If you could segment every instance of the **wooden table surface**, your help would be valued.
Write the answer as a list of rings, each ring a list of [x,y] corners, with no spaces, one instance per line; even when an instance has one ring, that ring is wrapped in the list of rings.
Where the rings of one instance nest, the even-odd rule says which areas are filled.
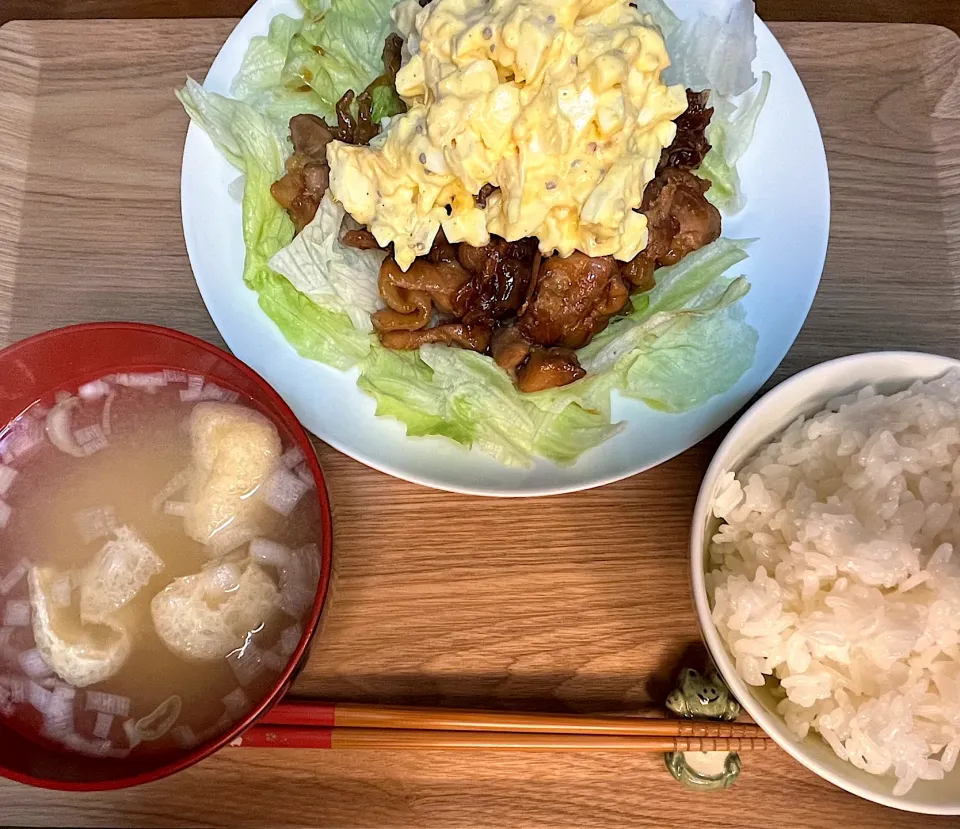
[[[679,665],[702,656],[687,587],[686,536],[696,485],[716,444],[716,436],[650,473],[596,491],[533,502],[491,501],[433,492],[380,475],[326,448],[318,447],[334,500],[337,560],[327,611],[309,665],[296,684],[299,694],[338,699],[591,711],[624,710],[664,699]],[[0,332],[6,340],[83,318],[124,315],[175,325],[215,341],[218,337],[199,301],[182,247],[177,206],[179,161],[185,118],[168,91],[186,71],[200,78],[233,20],[78,25],[58,28],[11,26],[0,32],[0,63],[20,81],[0,90],[0,182],[14,169],[29,200],[0,188],[0,284]],[[600,753],[571,755],[339,753],[233,750],[157,784],[99,796],[43,792],[0,781],[0,825],[190,826],[301,825],[365,827],[528,826],[735,827],[761,825],[810,829],[949,826],[956,821],[903,814],[846,796],[778,751],[745,757],[743,777],[732,790],[711,796],[689,793],[669,780],[659,758]],[[834,212],[830,252],[817,304],[783,371],[864,347],[907,273],[923,273],[928,290],[916,292],[914,308],[929,324],[900,313],[885,318],[885,344],[960,354],[957,240],[946,230],[960,195],[960,132],[956,125],[960,60],[954,37],[937,30],[781,26],[774,29],[798,67],[821,119],[831,168]],[[237,14],[242,4],[225,0],[186,3],[84,2],[4,0],[0,12],[90,15]],[[888,234],[883,209],[894,197],[915,220]],[[914,20],[920,8],[957,25],[956,2],[909,3]],[[838,0],[810,5],[855,16],[871,4]],[[33,141],[65,131],[72,140],[33,148]],[[5,225],[20,212],[15,257]],[[110,230],[93,239],[83,230],[90,221]],[[797,2],[776,4],[784,14],[800,8]],[[143,199],[142,169],[152,174]],[[876,232],[863,233],[864,215]],[[146,124],[152,141],[139,141]]]
[[[942,25],[960,33],[960,0],[756,0],[758,12],[766,21],[824,21],[926,23]],[[253,0],[0,0],[0,23],[14,19],[31,19],[229,17],[243,16]]]

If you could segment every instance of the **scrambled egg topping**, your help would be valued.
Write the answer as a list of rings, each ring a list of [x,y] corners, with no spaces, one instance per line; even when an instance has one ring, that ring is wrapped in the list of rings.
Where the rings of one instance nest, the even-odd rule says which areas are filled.
[[[450,241],[485,246],[492,232],[510,241],[535,235],[543,253],[569,256],[575,249],[591,256],[611,255],[630,261],[647,243],[646,218],[636,211],[645,186],[653,178],[662,149],[672,142],[676,129],[673,120],[687,108],[683,86],[664,86],[659,77],[670,62],[659,30],[625,0],[437,0],[422,9],[416,0],[403,0],[393,11],[409,57],[397,76],[397,91],[409,106],[367,148],[334,142],[327,147],[332,194],[357,221],[367,225],[382,246],[393,241],[397,263],[404,269],[429,250],[440,225]],[[473,197],[488,183],[498,188],[480,208]]]

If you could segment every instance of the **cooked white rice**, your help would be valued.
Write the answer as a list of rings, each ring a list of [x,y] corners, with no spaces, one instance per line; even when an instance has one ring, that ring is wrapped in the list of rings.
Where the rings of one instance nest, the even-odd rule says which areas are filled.
[[[737,474],[725,473],[712,509],[723,522],[710,542],[707,587],[713,603],[713,619],[735,659],[738,672],[752,686],[769,682],[788,727],[801,738],[813,729],[844,759],[871,773],[896,775],[894,794],[905,794],[918,779],[938,780],[953,769],[960,751],[960,571],[954,551],[960,540],[960,370],[887,397],[870,388],[831,402],[821,414],[794,422],[777,441],[762,448]]]

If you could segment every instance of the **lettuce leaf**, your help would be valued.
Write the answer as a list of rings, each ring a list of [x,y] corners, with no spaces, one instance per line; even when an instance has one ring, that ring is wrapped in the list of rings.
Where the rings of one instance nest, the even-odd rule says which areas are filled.
[[[253,107],[243,102],[208,91],[200,84],[188,77],[183,89],[177,91],[176,95],[191,120],[205,131],[218,149],[234,167],[246,173],[248,164],[257,164],[275,171],[282,171],[285,159],[293,149],[285,137],[285,130],[270,122]]]
[[[348,315],[318,306],[269,266],[270,259],[294,239],[294,227],[286,212],[272,197],[269,186],[283,174],[285,160],[291,151],[286,135],[277,124],[245,103],[207,91],[190,78],[185,87],[176,94],[193,121],[205,131],[228,160],[245,175],[241,207],[245,256],[243,278],[248,286],[259,293],[259,305],[302,356],[342,368],[350,368],[370,352],[370,337],[354,328]]]
[[[692,409],[732,387],[753,362],[758,333],[746,323],[737,304],[750,288],[744,277],[728,278],[723,275],[731,267],[746,258],[746,243],[722,239],[692,254],[674,266],[657,270],[657,286],[648,294],[649,302],[626,318],[616,321],[579,353],[581,363],[588,372],[613,375],[621,395],[639,399],[657,410],[680,412]]]
[[[534,440],[534,449],[535,453],[561,466],[571,465],[586,451],[602,443],[622,431],[624,423],[610,423],[609,414],[586,409],[574,402],[558,413],[543,417]]]
[[[241,66],[231,85],[231,93],[235,98],[251,103],[257,94],[264,92],[273,92],[280,83],[290,41],[302,26],[302,21],[281,13],[272,19],[269,26],[268,34],[251,38]]]
[[[710,89],[719,95],[732,96],[741,94],[753,86],[756,80],[751,65],[757,53],[756,38],[754,29],[755,7],[754,0],[712,0],[700,4],[696,13],[681,20],[679,26],[671,27],[668,35],[665,31],[667,48],[672,64],[664,73],[664,80],[670,84],[678,83],[695,90]]]
[[[639,11],[649,14],[662,29],[672,64],[663,74],[667,83],[679,83],[694,90],[709,89],[714,113],[706,132],[712,148],[696,172],[712,183],[706,198],[725,214],[732,215],[743,209],[744,202],[737,165],[753,138],[758,117],[766,99],[770,84],[770,73],[763,72],[758,86],[752,70],[752,62],[756,56],[755,7],[753,0],[710,0],[698,6],[696,13],[679,20],[663,0],[638,0]]]
[[[335,104],[348,89],[360,92],[383,71],[382,56],[384,40],[391,29],[390,12],[394,0],[301,0],[305,14],[302,20],[279,14],[272,19],[267,35],[252,38],[239,71],[232,84],[231,94],[285,126],[295,114],[312,113],[329,120],[335,118]],[[377,122],[400,111],[400,100],[393,87],[381,87],[374,91],[373,117]]]
[[[357,385],[377,401],[376,415],[394,417],[405,425],[409,436],[441,435],[467,446],[473,443],[473,431],[468,424],[457,421],[446,410],[445,401],[433,380],[434,372],[420,357],[417,351],[397,351],[381,348],[373,348],[363,368]]]
[[[655,271],[656,285],[647,295],[647,302],[628,316],[614,321],[578,353],[581,364],[590,374],[622,367],[623,359],[634,359],[643,343],[678,324],[688,325],[687,318],[705,315],[729,306],[744,296],[749,287],[744,278],[729,279],[722,276],[729,268],[745,259],[747,242],[721,239],[687,256],[676,265]]]
[[[406,111],[406,107],[393,85],[377,86],[372,92],[372,118],[374,122],[379,123],[385,118],[389,118]]]
[[[635,0],[634,5],[641,14],[649,15],[653,22],[660,28],[664,40],[674,34],[681,26],[681,21],[663,0]]]
[[[583,452],[604,441],[621,429],[620,424],[611,424],[606,414],[585,409],[575,403],[567,403],[557,411],[541,410],[530,397],[518,392],[509,377],[490,357],[466,350],[438,345],[428,345],[415,352],[394,352],[376,347],[363,366],[358,385],[377,400],[377,415],[394,417],[405,425],[409,436],[442,435],[469,447],[476,446],[508,466],[528,466],[536,454],[562,465],[573,463]]]
[[[339,240],[341,228],[346,213],[344,209],[328,192],[324,196],[314,218],[291,243],[275,254],[268,263],[272,269],[287,278],[294,287],[322,307],[346,314],[356,329],[363,332],[372,332],[371,315],[382,306],[378,290],[379,269],[385,254],[378,250],[360,250],[342,245]]]
[[[356,365],[369,355],[372,345],[372,337],[356,330],[347,315],[323,308],[295,289],[288,280],[268,268],[263,268],[255,273],[247,284],[258,293],[258,304],[300,356],[344,370]]]
[[[309,87],[331,112],[344,92],[351,89],[358,93],[383,72],[382,54],[384,42],[392,27],[390,15],[395,0],[332,0],[328,6],[309,4],[301,29],[290,39],[287,56],[280,80],[289,88]]]
[[[242,223],[245,248],[244,280],[249,283],[265,268],[270,257],[292,241],[294,234],[294,226],[284,210],[270,195],[270,185],[283,174],[285,160],[292,149],[282,128],[246,103],[205,90],[201,85],[188,78],[185,87],[176,94],[193,122],[203,129],[229,161],[244,174],[242,205]]]
[[[639,399],[654,409],[670,412],[682,412],[698,407],[711,398],[728,390],[752,366],[758,339],[757,332],[742,319],[742,309],[738,306],[728,306],[712,313],[684,318],[684,322],[670,327],[640,344],[635,358],[626,370],[621,392],[627,396]]]
[[[705,134],[711,145],[711,149],[696,172],[702,177],[710,181],[712,186],[706,195],[708,200],[729,216],[741,211],[745,202],[741,190],[737,164],[751,143],[755,132],[758,119],[767,97],[771,81],[771,73],[764,71],[757,87],[738,101],[734,101],[711,95],[711,102],[715,110]]]
[[[294,115],[308,113],[330,118],[334,110],[309,87],[302,84],[287,84],[283,82],[283,70],[286,64],[291,41],[301,30],[304,21],[278,14],[271,22],[267,35],[252,38],[239,71],[232,83],[231,92],[233,97],[249,104],[285,127]]]
[[[320,16],[324,12],[331,8],[331,0],[299,0],[299,4],[307,16],[315,18]]]

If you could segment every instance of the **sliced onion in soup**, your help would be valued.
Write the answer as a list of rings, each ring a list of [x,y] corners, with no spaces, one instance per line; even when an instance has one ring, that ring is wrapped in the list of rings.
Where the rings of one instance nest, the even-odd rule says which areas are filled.
[[[131,701],[129,697],[98,691],[87,691],[85,697],[85,710],[98,712],[112,715],[127,716],[129,713]]]
[[[18,474],[17,470],[11,467],[4,465],[0,465],[0,496],[5,496],[11,487]]]
[[[93,730],[93,736],[102,739],[108,739],[113,723],[114,715],[98,712],[96,718]]]
[[[163,736],[173,727],[180,715],[182,708],[182,701],[179,695],[173,695],[160,704],[153,712],[136,721],[135,728],[142,741],[151,741],[156,740]]]
[[[113,506],[108,505],[79,510],[73,517],[74,524],[84,544],[90,543],[100,538],[108,536],[117,526],[116,512]]]
[[[87,454],[75,438],[72,426],[73,409],[81,402],[78,397],[69,396],[59,402],[51,409],[46,418],[45,425],[47,436],[51,444],[61,451],[75,457],[82,458]]]
[[[27,574],[31,566],[30,562],[25,559],[21,559],[0,581],[0,595],[7,595]]]

